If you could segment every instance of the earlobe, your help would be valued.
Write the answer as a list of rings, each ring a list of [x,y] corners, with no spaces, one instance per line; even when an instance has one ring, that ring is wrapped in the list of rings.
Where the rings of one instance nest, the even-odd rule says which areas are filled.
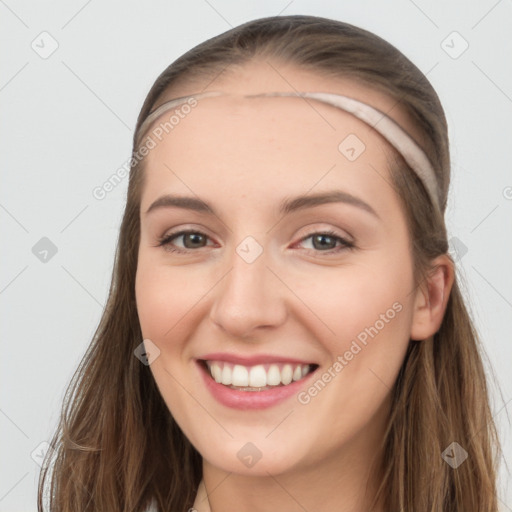
[[[446,309],[451,290],[454,280],[454,266],[452,261],[448,255],[444,254],[432,260],[432,266],[423,282],[418,287],[415,300],[413,317],[411,327],[410,338],[414,340],[424,340],[436,333],[440,328]]]

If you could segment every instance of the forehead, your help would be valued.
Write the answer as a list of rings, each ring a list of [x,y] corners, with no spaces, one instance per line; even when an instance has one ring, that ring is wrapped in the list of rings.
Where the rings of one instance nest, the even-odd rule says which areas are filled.
[[[352,115],[333,106],[313,100],[294,97],[248,97],[230,94],[214,97],[200,98],[194,106],[176,114],[176,110],[171,110],[169,114],[163,114],[152,127],[153,138],[157,139],[157,144],[148,157],[149,164],[169,158],[195,164],[207,156],[210,163],[228,162],[243,167],[263,163],[271,166],[272,161],[281,161],[284,157],[290,164],[302,161],[321,167],[337,161],[354,163],[360,156],[365,156],[364,160],[378,164],[384,157],[387,144],[383,138],[367,124]],[[165,125],[169,116],[175,117],[173,123]],[[345,146],[351,146],[347,154]]]
[[[302,68],[290,63],[284,63],[274,59],[268,60],[257,57],[252,60],[238,65],[228,65],[212,77],[196,78],[192,81],[183,80],[180,85],[173,87],[162,94],[154,106],[152,110],[171,99],[199,92],[220,91],[230,94],[243,96],[277,91],[290,93],[305,92],[330,92],[347,96],[368,104],[381,111],[401,126],[420,146],[424,146],[424,135],[421,129],[402,104],[389,93],[384,92],[376,87],[372,87],[353,77],[348,76],[342,77],[326,76],[325,72]]]
[[[151,110],[170,99],[191,95],[195,92],[223,92],[222,96],[200,98],[194,108],[184,110],[144,159],[145,182],[142,190],[141,209],[146,209],[160,194],[172,192],[200,196],[211,201],[222,202],[227,214],[237,214],[241,199],[249,209],[273,211],[283,197],[342,188],[346,192],[363,198],[381,213],[385,211],[397,213],[401,208],[389,175],[388,158],[391,147],[387,141],[367,124],[347,112],[319,101],[295,97],[245,97],[268,92],[333,92],[354,98],[385,112],[416,139],[415,125],[393,98],[351,79],[327,78],[317,73],[273,61],[254,60],[241,66],[229,66],[215,78],[185,83],[164,93]],[[167,119],[165,113],[153,126]],[[345,153],[340,148],[348,149]]]
[[[188,114],[179,116],[178,122],[164,133],[156,146],[145,159],[144,166],[147,174],[142,199],[143,204],[163,187],[182,186],[179,173],[186,173],[198,194],[211,189],[217,196],[219,189],[235,183],[249,188],[288,187],[304,193],[313,186],[328,187],[343,178],[343,185],[356,191],[374,187],[380,193],[383,187],[392,189],[388,168],[388,157],[391,147],[387,141],[367,124],[343,110],[316,100],[294,97],[245,97],[268,92],[333,92],[345,95],[366,103],[384,112],[418,140],[420,130],[392,97],[349,78],[327,78],[318,73],[273,61],[254,60],[241,66],[229,66],[213,80],[209,78],[186,82],[165,92],[154,105],[153,110],[166,101],[200,92],[222,92],[225,96],[200,98]],[[341,146],[358,158],[350,160],[340,150]],[[164,114],[152,124],[152,130],[169,116]]]
[[[146,180],[141,206],[144,211],[159,194],[172,191],[188,195],[193,194],[216,201],[229,200],[232,209],[237,205],[260,210],[266,204],[271,210],[283,197],[307,193],[311,190],[321,192],[342,188],[347,193],[363,197],[382,211],[388,207],[394,196],[387,177],[387,144],[381,136],[365,123],[348,113],[322,102],[308,101],[295,97],[248,98],[231,94],[226,96],[203,98],[167,133],[145,159]],[[353,148],[353,154],[345,153],[348,148]]]

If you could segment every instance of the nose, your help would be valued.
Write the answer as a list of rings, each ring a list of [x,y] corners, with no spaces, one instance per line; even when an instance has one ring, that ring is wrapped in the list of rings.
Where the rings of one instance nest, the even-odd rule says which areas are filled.
[[[267,266],[269,262],[265,251],[254,261],[249,263],[235,251],[230,261],[231,265],[230,269],[215,288],[213,302],[210,312],[210,320],[218,327],[227,334],[238,339],[246,339],[257,336],[258,330],[278,327],[284,323],[287,315],[286,300],[285,294],[287,290],[283,283],[277,276],[277,272]]]

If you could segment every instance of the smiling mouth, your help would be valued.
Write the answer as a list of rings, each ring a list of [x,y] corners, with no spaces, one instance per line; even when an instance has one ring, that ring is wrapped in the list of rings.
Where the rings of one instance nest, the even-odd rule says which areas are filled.
[[[293,382],[299,381],[313,372],[318,368],[317,364],[278,363],[260,364],[252,366],[246,366],[237,364],[233,364],[225,361],[201,360],[200,362],[212,379],[216,382],[234,390],[243,391],[263,391],[287,386]]]

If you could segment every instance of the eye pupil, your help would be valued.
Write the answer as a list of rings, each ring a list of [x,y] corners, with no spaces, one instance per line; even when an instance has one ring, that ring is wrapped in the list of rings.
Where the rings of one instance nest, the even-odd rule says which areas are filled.
[[[194,248],[198,246],[202,246],[200,242],[204,242],[204,236],[198,233],[186,233],[188,234],[184,234],[184,245],[188,248]],[[187,239],[188,239],[192,241],[192,245],[191,247],[186,243]],[[194,245],[197,244],[199,245]]]
[[[336,242],[332,236],[323,234],[317,234],[313,239],[313,244],[317,249],[318,247],[314,244],[319,241],[320,247],[320,248],[324,248],[327,246],[332,246],[333,242],[335,247]],[[324,243],[326,239],[328,240],[327,244]],[[328,242],[330,241],[331,243]]]

